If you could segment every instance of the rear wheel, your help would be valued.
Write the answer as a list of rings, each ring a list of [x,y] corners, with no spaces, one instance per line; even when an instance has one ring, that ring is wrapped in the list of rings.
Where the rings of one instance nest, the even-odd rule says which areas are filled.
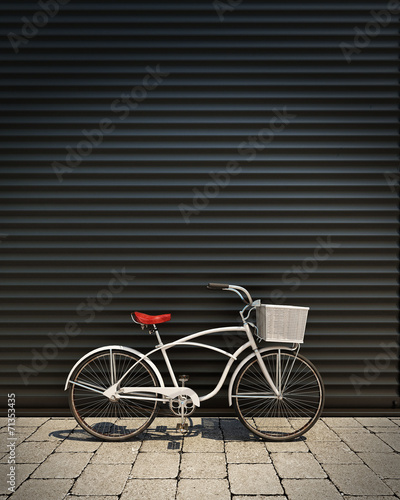
[[[235,381],[232,394],[235,410],[242,423],[254,434],[268,440],[279,441],[288,441],[300,436],[309,430],[317,421],[322,412],[324,401],[324,387],[320,374],[313,364],[304,357],[291,351],[275,350],[261,354],[267,369],[276,386],[281,386],[281,398],[275,395],[265,378],[255,357],[250,359],[242,368]]]
[[[128,439],[138,434],[146,429],[154,419],[158,411],[158,401],[121,398],[116,401],[112,401],[102,393],[122,376],[139,358],[133,354],[119,350],[108,350],[97,353],[80,363],[72,376],[69,391],[69,405],[74,416],[81,427],[91,434],[99,438],[110,441],[120,441]],[[129,387],[155,387],[159,385],[155,373],[147,363],[140,361],[123,381],[123,385]],[[149,394],[151,398],[156,394]]]

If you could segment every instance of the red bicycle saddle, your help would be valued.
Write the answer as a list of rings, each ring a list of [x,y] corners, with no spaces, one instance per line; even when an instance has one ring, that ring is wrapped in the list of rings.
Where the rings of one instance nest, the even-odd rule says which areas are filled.
[[[166,322],[170,320],[171,318],[171,314],[165,314],[153,316],[138,312],[134,312],[134,316],[136,320],[140,323],[148,325],[151,324],[158,324]]]

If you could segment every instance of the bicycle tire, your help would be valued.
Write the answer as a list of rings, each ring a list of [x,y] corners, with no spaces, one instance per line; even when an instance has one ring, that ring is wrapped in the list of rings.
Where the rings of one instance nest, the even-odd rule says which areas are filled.
[[[86,384],[90,383],[105,390],[111,385],[110,364],[110,351],[103,351],[97,353],[81,362],[76,369],[71,379],[68,398],[71,411],[80,426],[94,436],[106,441],[123,441],[131,438],[141,433],[152,423],[158,412],[159,402],[127,399],[120,399],[116,402],[112,402],[103,395],[89,390],[75,384],[74,382]],[[127,376],[123,384],[127,386],[159,386],[158,380],[153,370],[143,359]],[[112,350],[115,366],[115,374],[117,381],[131,365],[140,359],[133,354],[122,350]]]
[[[281,361],[282,399],[278,399],[269,386],[259,366],[256,357],[252,358],[243,366],[235,380],[232,394],[236,414],[242,423],[254,434],[266,440],[275,441],[290,441],[299,437],[308,431],[318,421],[323,409],[325,398],[325,391],[322,379],[317,369],[308,359],[301,355],[281,349]],[[278,372],[278,349],[261,354],[268,370],[273,378]]]

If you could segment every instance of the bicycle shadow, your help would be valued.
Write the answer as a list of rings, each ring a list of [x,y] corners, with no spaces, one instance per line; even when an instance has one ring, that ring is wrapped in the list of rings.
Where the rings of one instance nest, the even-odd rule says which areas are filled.
[[[218,439],[223,440],[218,426],[214,420],[206,419],[202,419],[202,423],[195,423],[189,416],[187,419],[188,427],[188,431],[184,433],[176,429],[176,423],[179,422],[179,418],[170,417],[171,424],[165,425],[159,425],[156,420],[151,426],[141,433],[128,441],[168,441],[168,449],[180,449],[184,437],[193,437],[200,436],[206,439]],[[49,435],[62,440],[70,441],[93,442],[98,442],[103,440],[91,435],[83,429],[77,428],[73,430],[69,429],[52,431]],[[93,426],[94,431],[124,433],[128,430],[126,426],[119,426],[113,423],[102,421]]]
[[[179,421],[179,418],[169,417],[168,426],[165,423],[157,424],[157,418],[151,426],[137,436],[125,441],[141,441],[148,446],[155,445],[155,451],[158,445],[162,442],[166,444],[166,450],[182,450],[185,437],[188,440],[207,440],[237,442],[277,442],[275,441],[267,441],[253,434],[235,418],[228,418],[198,417],[194,419],[187,417],[188,428],[187,432],[183,433],[176,429],[176,425]],[[95,442],[104,442],[104,441],[91,435],[82,429],[77,428],[72,431],[70,430],[59,430],[51,432],[49,436],[68,441]],[[117,426],[116,424],[104,421],[99,423],[94,426],[94,430],[114,432],[123,433],[127,430],[126,426]],[[293,443],[306,441],[306,437],[302,436],[291,441]]]

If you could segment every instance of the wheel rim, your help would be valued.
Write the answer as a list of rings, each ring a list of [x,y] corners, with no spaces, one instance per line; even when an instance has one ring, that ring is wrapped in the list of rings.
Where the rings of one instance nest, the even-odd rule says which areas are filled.
[[[235,400],[235,406],[242,421],[251,431],[260,436],[278,440],[291,439],[304,433],[316,422],[322,410],[323,400],[323,386],[317,371],[312,365],[302,358],[289,353],[281,352],[281,358],[280,363],[282,399],[278,399],[266,381],[256,360],[252,361],[241,373],[238,378],[233,396]],[[278,354],[274,352],[263,355],[265,365],[277,387],[279,383]]]
[[[112,380],[116,382],[133,364],[137,362],[137,358],[129,354],[114,351],[112,354],[114,362],[114,375],[112,376],[110,366],[110,353],[101,353],[82,364],[72,381],[84,385],[84,387],[71,383],[70,401],[73,412],[78,422],[85,430],[98,437],[110,439],[126,438],[142,431],[152,422],[157,409],[157,401],[135,400],[122,398],[115,402],[111,402],[108,398],[101,394],[90,390],[85,387],[93,387],[99,390],[105,390],[112,385]],[[157,385],[155,376],[145,364],[139,362],[134,369],[124,378],[123,386],[152,387]]]

